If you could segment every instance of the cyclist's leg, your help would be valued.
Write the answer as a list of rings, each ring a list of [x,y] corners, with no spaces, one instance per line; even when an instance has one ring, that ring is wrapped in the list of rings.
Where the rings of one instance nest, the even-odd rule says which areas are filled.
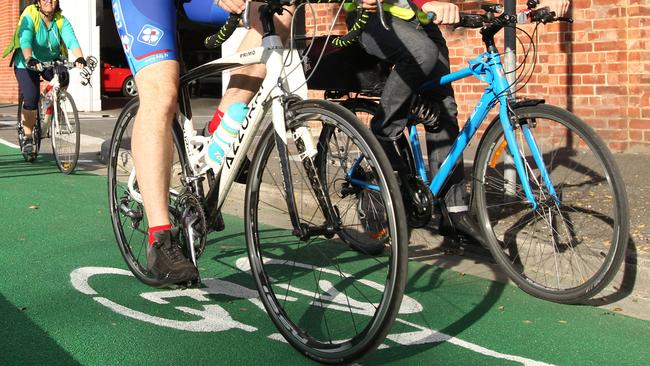
[[[221,100],[218,109],[223,112],[234,102],[239,102],[248,103],[259,89],[266,73],[265,65],[261,64],[256,64],[236,69],[230,71],[230,81],[228,87]],[[247,32],[238,49],[239,51],[244,50],[259,46],[261,44],[262,36],[261,23],[259,17],[253,16],[250,17],[251,27]],[[277,34],[285,41],[288,35],[293,12],[285,11],[282,16],[275,15],[275,23]],[[262,3],[252,3],[251,14],[258,14],[258,10]]]
[[[113,0],[113,8],[117,29],[130,65],[139,91],[140,105],[134,124],[132,139],[132,150],[139,189],[142,196],[149,228],[149,241],[151,245],[147,247],[147,263],[149,272],[163,285],[192,281],[198,277],[198,272],[190,260],[185,258],[176,244],[179,239],[177,230],[171,230],[168,205],[170,171],[173,150],[171,133],[174,113],[176,108],[180,68],[177,60],[176,33],[176,0],[161,0],[154,3],[148,0]]]
[[[449,153],[452,145],[459,133],[457,104],[455,100],[453,88],[448,84],[437,88],[431,92],[429,96],[440,101],[441,112],[436,126],[425,126],[428,157],[431,177],[435,176]],[[456,164],[450,176],[438,196],[443,198],[451,222],[446,225],[452,225],[459,232],[483,243],[483,237],[476,221],[469,213],[469,208],[462,156]],[[436,24],[425,25],[425,30],[430,39],[437,44],[440,51],[438,55],[438,62],[431,76],[447,75],[450,71],[449,62],[449,52],[441,32]]]
[[[179,75],[179,65],[177,61],[168,60],[149,65],[138,72],[135,77],[140,97],[140,107],[134,124],[132,147],[140,191],[143,198],[148,221],[150,227],[170,225],[168,210],[169,174],[171,167],[172,145],[172,130],[173,117],[176,106]]]
[[[176,106],[179,77],[179,64],[177,60],[176,31],[176,0],[165,0],[154,3],[146,0],[113,0],[113,10],[119,35],[138,88],[140,100],[139,112],[136,117],[133,134],[133,152],[140,190],[144,201],[149,227],[169,226],[168,207],[169,173],[171,165],[172,142],[171,137],[171,125]]]
[[[381,98],[380,107],[371,122],[371,128],[384,147],[395,170],[399,171],[401,177],[409,170],[399,157],[393,144],[401,135],[407,123],[408,102],[412,93],[423,83],[434,68],[437,61],[438,46],[429,39],[425,33],[418,29],[416,23],[406,21],[393,17],[388,17],[390,30],[384,29],[376,15],[371,15],[360,40],[363,47],[368,53],[396,65],[388,77]],[[348,23],[353,22],[355,17],[349,17]]]
[[[23,127],[25,135],[31,135],[36,121],[39,95],[39,75],[37,72],[26,69],[19,68],[15,68],[15,74],[19,87],[24,99],[23,107],[22,109]]]

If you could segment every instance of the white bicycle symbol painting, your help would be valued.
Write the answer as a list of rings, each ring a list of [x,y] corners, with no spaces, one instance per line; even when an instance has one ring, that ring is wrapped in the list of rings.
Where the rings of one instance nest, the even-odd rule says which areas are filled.
[[[90,284],[90,279],[95,276],[133,276],[130,271],[111,267],[81,267],[70,273],[71,285],[82,294],[90,296],[98,303],[116,313],[129,318],[163,327],[190,332],[222,332],[234,329],[250,332],[259,331],[256,327],[233,319],[230,313],[210,296],[221,295],[248,301],[261,311],[266,311],[258,298],[258,291],[233,282],[212,278],[202,280],[203,288],[158,290],[139,294],[141,298],[158,305],[170,305],[170,300],[177,298],[189,298],[201,304],[202,309],[183,306],[174,306],[175,309],[194,319],[187,320],[170,319],[145,313],[120,304],[101,295]],[[399,315],[395,322],[413,328],[412,332],[388,334],[387,339],[401,346],[409,346],[445,342],[491,357],[517,362],[526,365],[549,365],[546,363],[518,356],[501,353],[422,326],[405,320]],[[339,296],[336,290],[330,286],[326,279],[319,281],[319,285],[329,296],[320,296],[316,302],[312,291],[288,285],[285,289],[293,295],[287,301],[310,301],[310,306],[321,306],[333,309],[340,307],[349,310],[349,297]],[[420,303],[411,297],[404,295],[399,314],[403,316],[422,312],[424,308]],[[351,306],[357,314],[371,314],[372,304],[356,300]],[[243,272],[250,272],[248,258],[244,257],[236,260],[235,267]],[[371,281],[365,281],[364,285],[382,291],[381,285]],[[285,341],[280,334],[273,334],[268,337],[273,340]],[[307,264],[293,263],[276,263],[294,266],[308,266]],[[385,344],[378,348],[383,349],[390,347]],[[322,269],[326,273],[328,269]]]

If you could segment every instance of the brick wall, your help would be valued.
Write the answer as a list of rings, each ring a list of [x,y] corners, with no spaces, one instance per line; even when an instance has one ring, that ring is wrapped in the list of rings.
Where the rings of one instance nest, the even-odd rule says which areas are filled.
[[[540,27],[536,36],[538,51],[535,73],[526,86],[518,92],[518,97],[545,98],[549,103],[568,108],[581,117],[596,129],[614,151],[650,152],[650,0],[572,0],[574,24],[553,24]],[[452,70],[463,67],[469,59],[484,49],[477,30],[460,29],[453,31],[446,29],[445,34],[450,50]],[[473,79],[466,79],[454,84],[461,114],[461,121],[465,119],[484,87]],[[324,34],[336,6],[318,5],[316,28],[319,34]],[[452,0],[466,11],[479,9],[478,2]],[[309,9],[306,16],[308,26],[313,26]],[[534,30],[532,25],[524,25],[524,29],[530,33]],[[518,8],[525,8],[525,0],[518,0]],[[337,29],[340,33],[343,24],[340,20]],[[518,51],[520,55],[524,53],[520,45]]]
[[[13,35],[18,18],[19,12],[19,2],[16,0],[0,0],[0,14],[4,15],[0,19],[0,51],[4,51],[4,49],[10,42]],[[0,59],[0,103],[16,103],[18,98],[18,89],[14,74],[13,69],[8,66],[10,61],[9,56],[4,59]]]

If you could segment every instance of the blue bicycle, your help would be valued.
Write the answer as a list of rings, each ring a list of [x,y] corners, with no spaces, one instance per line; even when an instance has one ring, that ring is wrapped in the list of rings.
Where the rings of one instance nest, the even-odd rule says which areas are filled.
[[[502,28],[516,26],[517,18],[508,14],[494,15],[500,10],[494,5],[485,5],[483,14],[462,14],[460,27],[479,28],[488,51],[469,61],[469,67],[423,84],[414,100],[402,154],[410,167],[411,177],[401,180],[408,183],[411,194],[405,196],[409,225],[417,228],[428,224],[435,204],[444,205],[438,196],[454,166],[492,109],[498,107],[498,113],[483,134],[476,152],[472,175],[472,204],[492,255],[510,278],[523,290],[539,298],[562,303],[576,303],[592,297],[603,289],[613,278],[623,261],[629,234],[629,220],[627,197],[623,181],[611,153],[596,132],[582,120],[566,110],[546,104],[541,98],[514,102],[510,96],[510,88],[494,38]],[[472,76],[487,84],[485,91],[454,143],[450,152],[437,174],[429,180],[417,130],[417,124],[436,117],[435,104],[423,97],[432,88]],[[374,115],[378,102],[365,97],[376,97],[381,90],[380,77],[367,78],[372,84],[358,85],[350,76],[345,87],[327,88],[326,97],[335,99],[357,93],[341,103],[362,118]],[[530,10],[528,17],[539,25],[560,20],[546,9]],[[379,67],[371,66],[360,72],[374,74]],[[355,180],[355,184],[364,185],[363,181]]]

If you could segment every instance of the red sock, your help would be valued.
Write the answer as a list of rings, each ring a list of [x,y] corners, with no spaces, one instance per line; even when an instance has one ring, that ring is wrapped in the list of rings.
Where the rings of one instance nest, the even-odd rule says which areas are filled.
[[[224,115],[224,112],[217,108],[212,118],[209,123],[208,128],[208,132],[212,135],[216,130],[218,127]]]
[[[149,244],[152,245],[155,241],[154,233],[159,231],[168,230],[172,228],[172,224],[166,224],[168,225],[164,225],[152,227],[151,226],[148,230],[148,234]]]

